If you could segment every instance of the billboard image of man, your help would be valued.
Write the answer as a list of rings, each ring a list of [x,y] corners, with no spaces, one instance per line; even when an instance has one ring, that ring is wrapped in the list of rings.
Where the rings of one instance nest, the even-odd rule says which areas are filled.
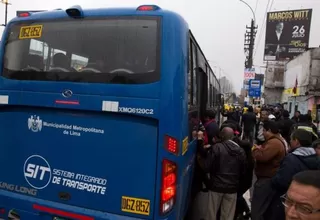
[[[289,36],[285,36],[284,26],[284,22],[277,22],[275,26],[274,31],[273,33],[269,35],[267,40],[266,41],[266,53],[271,56],[274,56],[279,57],[282,52],[286,52],[286,47],[282,46],[287,44],[287,37]]]

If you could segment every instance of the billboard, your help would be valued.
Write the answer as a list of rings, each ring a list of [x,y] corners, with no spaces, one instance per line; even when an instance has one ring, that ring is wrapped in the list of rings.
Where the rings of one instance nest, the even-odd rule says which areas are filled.
[[[265,42],[264,61],[276,61],[283,60],[292,59],[296,56],[306,51],[309,45],[310,26],[311,26],[312,9],[302,9],[300,10],[281,11],[273,12],[268,12],[267,16],[266,27],[266,37]]]

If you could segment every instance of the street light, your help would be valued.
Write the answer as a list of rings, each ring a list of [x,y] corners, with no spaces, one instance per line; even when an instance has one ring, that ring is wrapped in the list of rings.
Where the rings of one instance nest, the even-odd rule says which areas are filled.
[[[251,6],[246,2],[242,0],[238,0],[243,3],[249,7],[253,15],[253,19],[255,23],[256,19],[255,13]]]
[[[11,5],[8,0],[1,0],[1,3],[5,5],[5,23],[1,25],[3,26],[6,26],[7,25],[8,11],[8,5]]]

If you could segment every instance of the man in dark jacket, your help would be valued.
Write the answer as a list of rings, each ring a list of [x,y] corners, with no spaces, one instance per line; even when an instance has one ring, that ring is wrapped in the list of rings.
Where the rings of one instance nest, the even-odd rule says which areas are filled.
[[[241,116],[239,111],[235,111],[232,107],[230,110],[231,111],[225,112],[226,111],[221,112],[221,113],[223,117],[227,117],[227,120],[231,120],[236,122],[239,123],[240,121]]]
[[[254,132],[257,121],[256,123],[256,115],[253,111],[253,107],[251,106],[248,107],[248,112],[244,114],[243,114],[241,123],[243,126],[244,135],[244,139],[249,141],[249,142],[253,144]]]
[[[275,117],[275,121],[279,121],[280,120],[282,115],[281,112],[280,108],[277,106],[274,108],[273,114]]]
[[[208,188],[210,197],[208,207],[209,207],[207,215],[205,219],[216,219],[219,208],[221,208],[221,220],[233,220],[235,212],[237,199],[237,194],[240,184],[240,177],[245,174],[246,164],[246,158],[244,150],[239,145],[233,141],[234,135],[234,129],[225,126],[220,133],[221,142],[216,144],[208,150],[208,148],[203,147],[198,158],[199,163],[204,172],[210,174],[210,182]]]
[[[249,218],[251,214],[250,209],[246,201],[243,196],[245,192],[249,190],[252,185],[253,176],[254,162],[251,149],[252,145],[249,141],[245,141],[240,139],[240,135],[237,131],[237,127],[233,124],[222,124],[221,129],[228,127],[232,128],[235,132],[235,136],[233,140],[235,142],[243,149],[246,155],[246,170],[245,175],[241,176],[240,181],[240,185],[237,194],[237,201],[235,215],[235,219],[249,219]]]
[[[301,115],[300,111],[296,111],[294,115],[291,119],[295,121],[297,124],[299,122],[300,116]]]
[[[290,153],[285,157],[281,163],[280,167],[276,174],[272,179],[272,188],[276,191],[275,198],[272,203],[270,212],[266,212],[273,215],[267,219],[284,219],[284,210],[283,206],[279,202],[279,197],[287,192],[291,182],[294,175],[302,171],[309,170],[320,170],[320,160],[316,153],[315,149],[312,146],[312,134],[306,130],[300,129],[296,129],[291,136],[291,146]]]
[[[283,118],[279,121],[278,120],[278,124],[280,131],[280,132],[282,136],[287,142],[288,143],[290,143],[290,132],[292,127],[296,122],[288,117],[290,117],[290,116],[289,112],[286,110],[284,110],[282,114]]]

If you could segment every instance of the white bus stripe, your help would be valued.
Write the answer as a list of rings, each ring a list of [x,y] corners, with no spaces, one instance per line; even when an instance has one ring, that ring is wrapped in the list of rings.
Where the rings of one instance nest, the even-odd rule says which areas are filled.
[[[9,96],[7,95],[0,95],[0,104],[8,104],[9,102]]]

